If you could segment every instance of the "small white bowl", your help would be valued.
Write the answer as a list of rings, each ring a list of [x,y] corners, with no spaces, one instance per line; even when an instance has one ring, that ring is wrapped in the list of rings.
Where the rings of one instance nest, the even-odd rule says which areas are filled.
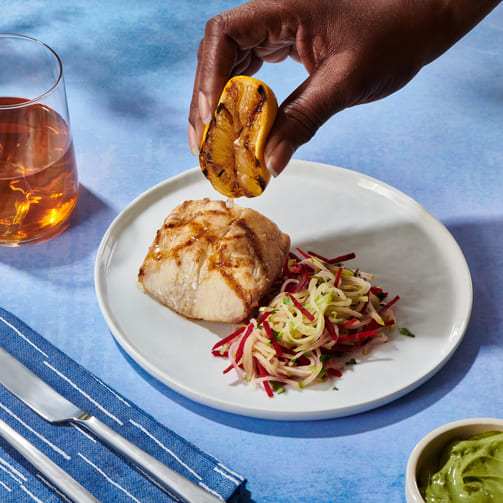
[[[472,419],[465,419],[449,423],[436,429],[424,437],[414,448],[409,458],[406,470],[406,481],[405,490],[407,503],[426,503],[419,490],[417,478],[424,468],[432,467],[436,470],[443,449],[451,440],[467,438],[473,435],[489,431],[503,431],[503,420],[490,418],[474,418]]]

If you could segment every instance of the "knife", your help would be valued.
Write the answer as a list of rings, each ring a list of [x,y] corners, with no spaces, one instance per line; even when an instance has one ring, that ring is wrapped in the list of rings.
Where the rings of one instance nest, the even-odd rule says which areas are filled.
[[[83,503],[99,503],[99,501],[74,479],[50,459],[41,452],[32,444],[19,433],[9,426],[4,421],[0,420],[0,435],[41,473],[45,475],[45,477],[74,502]]]
[[[0,383],[12,394],[45,420],[52,423],[72,422],[82,426],[100,438],[103,442],[139,467],[154,479],[169,492],[177,497],[185,503],[222,503],[222,500],[211,494],[168,467],[123,437],[114,430],[96,418],[78,407],[61,395],[4,349],[0,347]]]

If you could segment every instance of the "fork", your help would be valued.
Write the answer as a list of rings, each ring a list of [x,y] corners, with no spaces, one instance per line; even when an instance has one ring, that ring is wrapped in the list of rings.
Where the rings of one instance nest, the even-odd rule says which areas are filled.
[[[0,419],[0,436],[2,437],[54,485],[73,501],[79,503],[99,503],[99,501],[74,479],[20,434]]]

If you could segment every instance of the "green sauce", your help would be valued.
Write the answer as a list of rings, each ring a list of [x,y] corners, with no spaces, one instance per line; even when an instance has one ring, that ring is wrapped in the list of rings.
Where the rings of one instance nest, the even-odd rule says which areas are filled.
[[[503,432],[494,431],[476,435],[464,440],[459,440],[449,443],[444,450],[440,462],[440,469],[437,473],[427,472],[421,473],[419,478],[420,490],[427,503],[492,503],[503,502]]]

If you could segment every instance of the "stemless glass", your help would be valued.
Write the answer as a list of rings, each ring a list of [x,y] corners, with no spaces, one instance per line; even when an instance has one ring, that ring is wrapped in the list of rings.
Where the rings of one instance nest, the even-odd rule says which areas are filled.
[[[77,202],[79,186],[61,62],[58,56],[51,48],[39,41],[22,35],[0,34],[0,245],[12,246],[39,239],[53,237],[68,227],[68,220]]]

